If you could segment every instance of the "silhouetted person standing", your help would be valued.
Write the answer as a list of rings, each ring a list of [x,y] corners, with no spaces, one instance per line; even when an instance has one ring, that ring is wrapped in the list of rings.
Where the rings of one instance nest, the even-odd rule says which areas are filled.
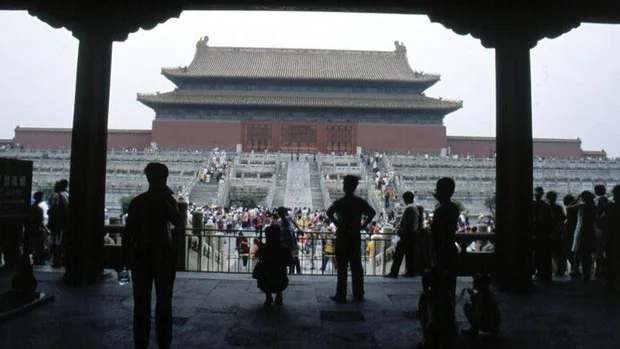
[[[172,305],[173,287],[176,271],[176,256],[172,225],[177,226],[181,224],[182,216],[178,209],[176,200],[172,197],[172,192],[166,184],[169,169],[161,163],[149,163],[144,171],[149,183],[149,189],[132,200],[129,206],[126,226],[123,238],[123,261],[125,266],[130,266],[132,271],[134,306],[134,339],[135,347],[139,349],[148,348],[150,332],[151,302],[152,286],[155,282],[156,294],[155,322],[158,347],[166,349],[170,347],[172,338]]]
[[[589,281],[591,276],[592,254],[595,250],[595,228],[594,228],[596,213],[596,207],[594,201],[594,194],[589,191],[584,191],[579,196],[577,202],[567,207],[567,211],[577,209],[578,216],[577,225],[573,242],[572,251],[576,254],[576,258],[580,259],[582,267],[582,277],[583,281]]]
[[[573,204],[576,200],[570,193],[563,198],[563,203],[566,208],[566,219],[563,228],[563,248],[564,254],[567,258],[570,265],[570,276],[575,277],[579,275],[579,264],[580,259],[572,252],[573,241],[575,237],[575,233],[577,225],[578,215],[577,209],[568,209],[569,206]]]
[[[437,181],[436,186],[436,192],[435,196],[439,203],[434,212],[431,228],[432,263],[436,275],[441,276],[445,281],[441,283],[441,287],[445,290],[437,290],[443,294],[447,294],[452,301],[450,304],[442,304],[446,307],[440,312],[448,314],[444,319],[455,319],[455,301],[458,251],[456,244],[455,238],[460,212],[458,205],[450,200],[455,190],[455,183],[452,178],[444,177]],[[456,322],[453,320],[449,320],[453,323],[448,324],[444,324],[444,331],[448,332],[443,334],[446,338],[446,342],[451,343],[456,336],[457,332]]]
[[[602,276],[604,267],[604,228],[603,219],[608,201],[607,197],[605,196],[606,192],[606,186],[599,184],[594,187],[596,197],[595,200],[596,211],[595,220],[595,259],[596,263],[595,268],[595,275],[597,278]]]
[[[605,215],[603,218],[604,228],[605,250],[604,249],[605,256],[604,263],[605,267],[604,271],[605,283],[608,288],[615,291],[617,288],[617,282],[620,269],[620,212],[620,185],[616,185],[612,190],[613,198],[613,202],[608,203],[605,210]]]
[[[456,281],[458,250],[455,243],[455,235],[457,228],[458,220],[460,213],[458,205],[450,200],[455,190],[455,183],[452,178],[444,177],[437,181],[436,186],[436,199],[440,202],[434,213],[431,228],[432,239],[433,261],[434,267],[438,268],[440,272],[448,272],[451,279],[451,292],[453,296],[455,292]]]
[[[68,186],[68,182],[65,178],[55,183],[54,192],[50,200],[50,207],[48,211],[48,227],[51,232],[51,242],[50,251],[52,255],[52,267],[61,267],[64,263],[64,248],[66,244],[66,238],[63,236],[68,222],[69,206],[69,195],[67,191]]]
[[[397,278],[399,272],[403,257],[406,256],[406,276],[414,276],[414,263],[415,237],[420,227],[418,226],[420,213],[417,206],[413,204],[414,200],[414,195],[411,191],[407,191],[402,196],[406,206],[403,212],[397,234],[400,239],[397,243],[393,257],[393,261],[390,273],[384,276],[386,277]]]
[[[350,265],[352,276],[352,291],[353,295],[356,300],[363,300],[364,296],[363,275],[363,270],[361,260],[361,230],[365,228],[372,220],[377,212],[369,205],[367,201],[355,195],[354,194],[359,182],[359,178],[352,175],[348,175],[343,178],[343,185],[344,197],[337,200],[330,206],[326,213],[328,217],[336,226],[336,240],[335,253],[337,265],[337,288],[336,295],[329,298],[339,302],[345,302],[347,293],[347,278],[348,266]],[[366,217],[362,224],[362,216]]]
[[[534,260],[536,272],[536,278],[543,283],[550,283],[552,280],[552,246],[551,242],[552,238],[553,224],[551,206],[546,202],[542,200],[544,191],[542,187],[535,187],[533,207],[534,215],[533,219],[534,227]]]
[[[567,258],[564,252],[562,237],[564,224],[566,217],[564,210],[561,206],[557,204],[557,193],[553,191],[549,191],[546,195],[547,202],[550,206],[551,210],[552,230],[551,235],[551,246],[553,258],[555,262],[556,268],[555,272],[556,276],[564,276],[567,269]]]

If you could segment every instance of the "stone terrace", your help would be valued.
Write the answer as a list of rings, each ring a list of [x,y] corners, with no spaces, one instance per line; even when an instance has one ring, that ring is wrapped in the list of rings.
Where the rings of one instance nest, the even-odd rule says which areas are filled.
[[[239,276],[199,273],[179,273],[175,286],[173,348],[414,348],[422,336],[417,318],[417,301],[420,290],[420,278],[389,280],[379,277],[366,279],[366,301],[362,303],[335,304],[328,299],[335,289],[335,277],[312,277],[292,276],[289,288],[284,292],[285,304],[280,311],[273,309],[267,314],[262,307],[263,296],[248,275]],[[0,348],[132,348],[132,308],[131,285],[118,286],[112,273],[106,281],[80,288],[65,286],[59,272],[36,272],[40,285],[39,290],[55,294],[56,301],[0,324]],[[605,292],[597,281],[586,284],[565,279],[548,287],[539,287],[530,295],[498,294],[503,317],[502,335],[500,341],[481,343],[479,348],[618,348],[620,336],[616,331],[620,322],[620,298]],[[0,275],[0,287],[7,289],[9,277]],[[465,327],[460,301],[457,314],[461,327]],[[459,281],[458,289],[470,285],[468,278]],[[156,347],[153,331],[151,347]]]

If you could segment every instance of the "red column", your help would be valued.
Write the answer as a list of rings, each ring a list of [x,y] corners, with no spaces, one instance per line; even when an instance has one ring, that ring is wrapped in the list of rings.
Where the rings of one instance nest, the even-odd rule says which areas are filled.
[[[70,185],[69,225],[64,237],[66,264],[65,281],[72,284],[79,284],[89,281],[103,270],[102,259],[104,228],[105,189],[106,171],[106,151],[112,44],[112,38],[98,36],[95,31],[84,33],[80,37],[77,70],[71,152]]]
[[[272,129],[272,145],[273,143],[272,150],[274,151],[278,151],[282,149],[280,149],[281,137],[281,130],[280,121],[273,121],[272,123],[271,121]]]
[[[517,35],[513,35],[498,43],[496,47],[496,134],[497,151],[496,168],[496,193],[497,197],[496,232],[497,245],[495,255],[497,260],[494,278],[498,285],[506,290],[526,290],[532,285],[532,235],[533,225],[532,212],[533,190],[533,146],[531,100],[530,43]]]

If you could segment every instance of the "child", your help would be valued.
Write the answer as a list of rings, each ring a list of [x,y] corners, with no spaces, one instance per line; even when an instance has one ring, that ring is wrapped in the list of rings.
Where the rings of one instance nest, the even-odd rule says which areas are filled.
[[[264,304],[266,309],[270,307],[273,302],[272,294],[276,293],[275,302],[280,307],[283,303],[282,291],[286,289],[288,285],[287,268],[292,262],[292,258],[289,247],[283,246],[280,237],[280,229],[278,225],[270,225],[265,229],[266,243],[258,248],[257,256],[260,260],[261,266],[261,271],[257,281],[258,288],[265,293],[266,297]]]
[[[464,313],[472,327],[467,331],[475,340],[480,332],[496,335],[499,331],[501,317],[495,296],[489,287],[491,277],[487,274],[482,274],[478,273],[474,278],[473,285],[473,289],[466,289],[470,296],[470,301],[463,306]]]
[[[446,286],[450,282],[448,272],[439,273],[437,268],[432,270],[426,270],[422,278],[423,292],[420,296],[418,305],[419,309],[419,317],[423,333],[423,341],[418,347],[422,349],[433,348],[452,348],[456,337],[456,332],[455,319],[453,309],[453,298]]]

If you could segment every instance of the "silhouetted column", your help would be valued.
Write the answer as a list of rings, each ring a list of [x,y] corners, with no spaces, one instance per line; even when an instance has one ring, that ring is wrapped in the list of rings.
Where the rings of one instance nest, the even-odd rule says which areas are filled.
[[[532,212],[533,178],[533,153],[530,62],[530,41],[515,36],[506,38],[496,44],[496,150],[497,154],[496,165],[496,211],[497,243],[495,256],[497,260],[494,276],[496,283],[505,290],[525,290],[532,284],[532,231],[533,227]]]
[[[78,56],[71,155],[70,184],[69,226],[66,235],[67,240],[65,281],[72,284],[80,284],[88,281],[103,271],[102,256],[104,223],[106,164],[106,150],[112,46],[112,39],[97,35],[94,31],[89,33],[81,33]]]

